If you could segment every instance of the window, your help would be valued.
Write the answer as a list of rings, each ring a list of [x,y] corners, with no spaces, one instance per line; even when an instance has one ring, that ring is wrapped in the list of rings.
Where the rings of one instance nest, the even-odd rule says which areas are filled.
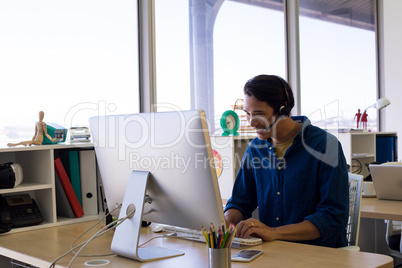
[[[301,106],[302,114],[309,116],[312,121],[324,128],[332,129],[343,128],[357,128],[357,122],[355,116],[359,108],[362,114],[365,109],[377,101],[376,63],[376,42],[374,22],[374,0],[368,1],[355,0],[344,2],[300,0],[300,50],[301,72]],[[375,109],[367,110],[368,118],[368,129],[377,130],[377,113]]]
[[[135,1],[123,0],[110,1],[106,0],[83,0],[79,1],[55,0],[40,1],[23,0],[19,1],[0,1],[0,87],[2,91],[2,112],[0,116],[0,141],[19,141],[32,138],[34,131],[34,125],[38,120],[38,112],[42,110],[45,112],[44,122],[54,122],[67,128],[78,125],[88,127],[88,117],[100,114],[139,112],[138,84],[137,9]]]
[[[190,1],[180,0],[170,1],[156,0],[156,52],[158,103],[169,103],[182,109],[204,109],[212,122],[218,125],[220,115],[227,109],[231,109],[236,99],[243,97],[242,88],[246,80],[257,74],[265,73],[276,74],[286,78],[285,42],[283,5],[282,1],[273,0],[255,1],[237,0],[217,1],[214,6],[209,5],[209,1]],[[300,100],[302,114],[309,116],[312,121],[324,128],[349,128],[356,127],[355,114],[373,104],[377,98],[375,34],[374,15],[375,1],[354,0],[341,3],[328,0],[299,0],[300,48]],[[372,108],[368,113],[368,128],[377,130],[377,112]]]
[[[244,98],[243,87],[247,80],[259,74],[274,74],[286,78],[286,68],[284,30],[284,16],[282,4],[276,9],[231,1],[225,1],[220,10],[216,19],[214,31],[214,77],[215,115],[219,116],[232,107],[238,98]]]
[[[208,1],[197,1],[177,0],[171,1],[155,0],[155,12],[157,92],[158,111],[173,109],[204,109],[210,122],[210,131],[214,126],[214,122],[218,126],[220,117],[225,110],[231,109],[237,98],[243,98],[243,86],[247,80],[256,75],[264,73],[272,73],[285,77],[284,17],[281,4],[276,3],[275,9],[233,1],[217,2],[214,6],[210,6]]]
[[[190,76],[189,15],[189,11],[188,0],[155,0],[155,17],[156,63],[157,85],[157,111],[165,111],[174,109],[188,110],[191,108],[190,101]]]

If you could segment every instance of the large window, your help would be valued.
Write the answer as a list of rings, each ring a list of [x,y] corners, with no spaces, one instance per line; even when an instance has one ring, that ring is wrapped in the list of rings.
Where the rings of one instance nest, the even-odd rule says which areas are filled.
[[[225,110],[231,109],[237,98],[243,98],[242,87],[247,79],[262,73],[279,75],[286,78],[286,56],[284,14],[282,1],[272,0],[253,2],[242,0],[213,1],[197,0],[180,0],[170,1],[156,0],[156,41],[157,91],[158,103],[182,109],[204,109],[213,126],[218,127],[219,117]],[[299,20],[300,52],[300,99],[301,113],[310,117],[314,123],[328,129],[355,128],[357,123],[355,116],[359,108],[361,113],[377,100],[376,52],[374,16],[375,2],[356,0],[340,3],[332,1],[300,0],[299,5],[300,16]],[[377,111],[368,109],[368,129],[377,130]]]
[[[256,75],[264,73],[270,73],[285,77],[284,15],[280,6],[274,9],[248,4],[244,1],[224,1],[182,0],[167,1],[163,0],[155,0],[155,12],[157,92],[158,111],[173,109],[204,109],[210,121],[210,130],[219,123],[219,118],[225,110],[231,109],[236,100],[243,97],[242,87],[247,80]]]
[[[358,108],[362,114],[365,109],[377,101],[376,62],[376,48],[374,20],[374,0],[368,1],[357,0],[342,2],[300,0],[300,46],[301,68],[301,108],[302,114],[309,116],[312,121],[324,128],[333,129],[344,128],[348,129],[357,127],[356,115]],[[377,130],[377,112],[374,108],[367,111],[368,117],[368,129]]]
[[[274,74],[286,78],[286,67],[284,33],[284,14],[281,9],[277,10],[254,5],[230,1],[225,1],[220,10],[217,17],[214,30],[214,77],[215,115],[220,116],[226,110],[231,109],[237,98],[244,98],[243,87],[247,80],[259,74]]]
[[[163,111],[177,109],[187,110],[191,108],[190,101],[190,75],[189,14],[188,0],[155,0],[155,17],[156,63],[157,85],[157,111]]]
[[[33,125],[38,119],[38,111],[45,111],[45,122],[54,122],[65,126],[88,125],[87,117],[99,114],[139,112],[138,79],[138,56],[137,13],[136,0],[84,0],[80,1],[52,0],[21,0],[0,2],[0,85],[3,95],[2,112],[0,116],[0,141],[19,140],[32,137]],[[282,0],[262,0],[258,1],[240,0],[155,0],[156,103],[158,111],[177,109],[204,109],[210,121],[211,130],[219,126],[219,117],[226,109],[231,109],[236,99],[243,97],[242,88],[247,79],[262,73],[275,74],[286,78],[286,66],[285,23]],[[299,0],[300,8],[300,89],[293,85],[294,90],[300,90],[301,113],[310,117],[314,123],[321,123],[324,128],[352,128],[356,123],[354,117],[358,109],[362,111],[377,100],[375,48],[374,0],[353,0],[340,3],[329,0]],[[377,112],[371,108],[368,112],[368,128],[377,130]]]
[[[33,138],[34,125],[38,120],[38,112],[42,110],[46,113],[43,121],[56,123],[67,128],[71,126],[88,126],[88,117],[100,114],[139,112],[138,84],[137,9],[135,1],[127,0],[83,0],[79,1],[57,0],[38,1],[34,0],[0,1],[0,85],[2,96],[0,119],[0,142],[17,141]]]

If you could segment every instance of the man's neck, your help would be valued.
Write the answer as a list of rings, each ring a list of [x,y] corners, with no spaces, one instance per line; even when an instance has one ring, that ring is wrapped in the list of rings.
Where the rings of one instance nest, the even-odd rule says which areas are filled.
[[[288,141],[293,138],[298,134],[302,127],[302,123],[297,123],[290,118],[291,117],[286,117],[285,119],[278,123],[276,135],[272,137],[273,142],[277,144],[280,144]]]

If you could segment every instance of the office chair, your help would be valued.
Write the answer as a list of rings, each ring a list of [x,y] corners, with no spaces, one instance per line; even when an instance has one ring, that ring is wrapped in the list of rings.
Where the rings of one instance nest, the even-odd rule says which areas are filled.
[[[401,237],[402,221],[400,221],[386,220],[387,227],[386,232],[386,241],[390,250],[390,255],[397,258],[402,258],[402,242]],[[397,267],[402,267],[402,264],[401,264],[394,266]]]
[[[347,229],[347,236],[348,246],[340,248],[355,251],[360,251],[360,248],[358,246],[358,240],[360,224],[360,208],[362,193],[362,184],[363,176],[357,174],[349,173],[349,215]]]

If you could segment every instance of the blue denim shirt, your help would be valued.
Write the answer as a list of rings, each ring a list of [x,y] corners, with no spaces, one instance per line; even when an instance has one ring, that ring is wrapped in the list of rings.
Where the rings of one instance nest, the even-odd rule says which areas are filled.
[[[320,240],[302,241],[305,243],[333,247],[347,246],[346,229],[348,218],[349,197],[348,174],[346,162],[340,143],[332,134],[312,125],[307,117],[291,117],[296,121],[303,122],[302,129],[294,139],[292,144],[285,153],[283,160],[279,160],[275,157],[271,140],[264,140],[254,139],[248,147],[243,158],[241,167],[234,184],[232,196],[228,201],[225,211],[231,208],[241,211],[245,219],[250,218],[252,213],[258,206],[259,220],[268,226],[274,227],[297,223],[308,220],[318,228],[321,234]]]

